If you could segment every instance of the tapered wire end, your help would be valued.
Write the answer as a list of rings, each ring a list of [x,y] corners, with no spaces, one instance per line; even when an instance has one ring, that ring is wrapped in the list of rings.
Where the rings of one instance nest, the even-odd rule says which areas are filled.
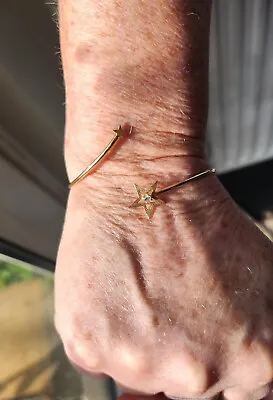
[[[76,182],[76,179],[72,180],[70,183],[69,181],[68,188],[71,189],[73,187]]]

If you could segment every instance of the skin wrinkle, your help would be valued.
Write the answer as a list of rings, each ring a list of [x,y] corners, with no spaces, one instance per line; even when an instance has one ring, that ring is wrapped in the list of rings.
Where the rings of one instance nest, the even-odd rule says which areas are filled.
[[[204,145],[200,140],[187,137],[181,137],[181,133],[159,132],[156,131],[152,133],[150,132],[141,131],[133,127],[133,133],[124,139],[124,148],[122,147],[119,152],[112,153],[111,159],[118,160],[126,157],[128,162],[128,153],[130,150],[130,155],[133,156],[133,160],[148,156],[153,157],[161,156],[160,151],[156,156],[153,151],[155,144],[158,148],[158,150],[162,149],[161,153],[165,154],[166,150],[168,150],[166,156],[170,157],[173,153],[175,157],[180,156],[187,156],[194,155],[199,156],[200,159],[204,158]],[[125,152],[125,145],[129,149]]]
[[[191,159],[197,157],[201,162],[204,157],[204,147],[201,141],[190,138],[181,137],[180,134],[173,134],[170,136],[166,133],[154,133],[153,135],[137,130],[132,136],[125,138],[124,142],[118,149],[117,147],[109,153],[109,157],[100,164],[97,169],[99,172],[109,170],[109,173],[113,173],[111,166],[120,162],[126,162],[129,167],[133,167],[133,162],[137,163],[140,158],[144,160],[148,157],[152,160],[156,161],[165,156],[169,158],[169,165],[174,165],[170,156],[173,154],[173,162],[176,158],[178,162],[178,156],[181,155],[181,166],[178,170],[183,171],[183,165],[191,166]],[[79,162],[79,166],[75,172],[71,174],[71,178],[80,172],[77,172],[86,167],[94,157],[102,151],[111,136],[111,132],[108,139],[101,138],[96,145],[97,150],[88,151],[89,147],[88,142],[82,153],[77,151],[78,148],[82,148],[81,144],[77,143],[75,147],[71,147],[72,143],[67,142],[66,155],[67,161],[71,155],[71,151],[73,151],[73,157],[77,156],[77,162]],[[90,146],[94,147],[90,138],[87,140],[90,141]],[[154,147],[157,147],[157,154],[154,153]],[[123,171],[125,176],[127,171]],[[186,157],[189,161],[185,162]],[[194,173],[199,172],[195,169]],[[92,157],[89,156],[92,152]],[[130,153],[130,158],[127,157]]]
[[[85,191],[85,187],[94,191],[97,187],[93,176],[91,188],[87,178],[80,186],[74,188],[74,192],[81,203],[86,209],[93,210],[98,216],[101,225],[104,225],[106,230],[110,229],[108,233],[113,233],[110,228],[114,226],[116,231],[115,235],[130,229],[128,223],[135,225],[143,222],[147,227],[147,219],[143,213],[128,209],[128,205],[132,203],[136,196],[133,187],[134,179],[129,186],[129,192],[127,193],[122,186],[119,191],[115,189],[115,183],[109,180],[108,176],[100,171],[95,175],[100,185],[99,190],[95,190],[91,196],[81,193]],[[201,181],[196,184],[186,187],[182,190],[179,190],[162,195],[162,200],[166,202],[166,206],[162,205],[156,211],[156,215],[160,212],[165,210],[164,215],[165,221],[169,220],[167,212],[168,209],[175,210],[176,218],[182,218],[186,215],[190,217],[202,214],[204,207],[204,201],[207,201],[207,192],[209,189],[208,182]],[[194,192],[197,189],[200,194],[199,198],[194,201],[189,203],[189,207],[184,206],[177,209],[177,204],[184,204],[187,198],[191,198],[190,192]],[[211,213],[215,213],[215,207],[214,200],[205,206],[208,212],[211,207]],[[229,199],[226,195],[221,201],[218,207],[222,207]],[[165,176],[161,186],[174,182],[171,176],[169,183]],[[218,191],[214,189],[211,194],[212,198],[219,198]],[[157,225],[155,217],[151,222],[153,226]],[[141,172],[139,169],[136,179]],[[207,188],[205,193],[202,187]],[[144,229],[141,225],[140,229]],[[215,179],[212,177],[209,179]]]
[[[173,177],[174,179],[179,180],[183,177],[192,175],[190,168],[191,164],[198,166],[197,165],[197,159],[200,160],[200,168],[195,168],[193,173],[197,173],[205,168],[205,165],[202,165],[203,153],[203,145],[198,146],[198,141],[192,141],[190,139],[183,143],[186,147],[177,149],[176,154],[174,152],[173,145],[169,145],[170,150],[168,150],[168,143],[167,141],[161,151],[157,145],[158,150],[157,155],[153,155],[153,146],[150,139],[154,136],[149,136],[149,140],[145,141],[140,132],[137,138],[133,137],[126,138],[125,142],[120,149],[115,148],[115,151],[111,152],[106,162],[102,162],[95,173],[91,174],[86,180],[91,182],[95,176],[98,178],[102,176],[116,176],[121,175],[132,177],[136,174],[139,175],[141,168],[143,177],[147,172],[147,176],[150,175],[151,166],[155,171],[165,169],[162,160],[165,156],[168,160],[168,170],[173,172],[174,176],[177,170],[177,178]],[[123,162],[127,162],[127,169],[121,172],[120,171],[120,166]],[[145,160],[150,157],[153,164],[145,166]],[[188,173],[186,174],[181,172],[186,172],[184,166],[187,166]],[[196,159],[193,164],[192,161],[195,157],[196,154]],[[196,149],[190,154],[191,149]],[[163,174],[166,175],[166,169]],[[128,158],[128,154],[132,155]],[[178,158],[180,154],[182,158]],[[101,152],[101,146],[99,146]],[[109,186],[109,183],[105,184]]]
[[[271,331],[273,325],[270,313],[271,290],[264,282],[272,280],[272,247],[267,246],[266,240],[238,210],[213,176],[166,194],[166,204],[156,210],[152,221],[147,221],[142,213],[127,208],[134,199],[133,182],[143,186],[157,179],[162,186],[173,183],[202,170],[207,163],[203,158],[193,157],[201,152],[206,116],[206,109],[207,72],[202,72],[206,59],[209,19],[205,9],[205,1],[137,0],[100,2],[91,0],[80,0],[77,4],[71,0],[65,0],[64,14],[61,18],[69,32],[61,35],[68,100],[67,105],[67,140],[66,157],[69,176],[73,176],[101,151],[113,128],[125,122],[138,128],[136,135],[131,137],[97,170],[71,192],[65,229],[56,272],[57,311],[63,337],[71,332],[70,317],[80,312],[91,332],[96,325],[97,346],[108,362],[100,367],[115,378],[118,373],[126,378],[123,383],[147,392],[151,388],[169,390],[173,382],[171,376],[181,372],[163,365],[176,357],[183,362],[188,354],[193,354],[178,378],[176,393],[183,397],[183,376],[192,371],[194,362],[201,366],[192,382],[193,389],[203,384],[195,377],[216,371],[216,381],[207,392],[195,397],[209,397],[229,387],[240,388],[242,378],[250,392],[258,387],[258,379],[265,382],[272,377],[271,366],[265,368],[260,349],[255,355],[255,331],[259,329],[258,341],[267,357],[271,357],[272,339],[266,330]],[[153,299],[153,314],[147,312],[135,278],[132,263],[140,255],[148,295]],[[147,371],[137,376],[119,361],[122,355],[118,349],[126,349],[129,361],[137,361],[144,353]],[[86,56],[87,61],[77,62],[73,59],[78,44],[88,44],[91,39],[96,39]],[[74,233],[77,209],[86,206],[86,218],[81,219],[78,234]],[[128,252],[123,246],[128,237],[134,252]],[[100,253],[102,259],[90,261],[93,253]],[[91,291],[86,285],[91,279],[94,287]],[[153,315],[158,317],[159,324],[154,327]],[[116,349],[115,358],[111,360],[112,348]],[[196,318],[192,318],[192,310],[198,310]],[[172,57],[168,67],[166,57]],[[241,261],[236,260],[236,253],[241,256]],[[147,27],[148,20],[156,22]],[[261,371],[261,379],[254,374]],[[155,77],[161,71],[162,79]],[[176,46],[177,37],[182,45]]]

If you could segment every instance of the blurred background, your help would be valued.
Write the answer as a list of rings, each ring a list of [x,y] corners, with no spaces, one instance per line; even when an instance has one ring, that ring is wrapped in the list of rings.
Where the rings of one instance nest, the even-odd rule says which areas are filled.
[[[37,399],[41,400],[70,399],[114,399],[115,391],[111,382],[97,381],[82,376],[72,369],[66,358],[53,326],[53,279],[54,263],[63,221],[67,194],[67,182],[63,159],[64,109],[64,93],[59,53],[58,30],[54,22],[55,6],[42,0],[11,0],[0,2],[0,399]],[[211,34],[210,67],[210,106],[207,133],[207,151],[212,165],[216,167],[221,180],[233,197],[249,214],[269,237],[273,237],[273,0],[214,0]]]

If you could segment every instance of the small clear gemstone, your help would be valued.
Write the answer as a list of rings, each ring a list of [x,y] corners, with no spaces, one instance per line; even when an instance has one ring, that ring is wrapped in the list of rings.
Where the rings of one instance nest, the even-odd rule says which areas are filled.
[[[143,197],[144,202],[147,203],[151,201],[152,200],[152,196],[148,194],[145,194]]]

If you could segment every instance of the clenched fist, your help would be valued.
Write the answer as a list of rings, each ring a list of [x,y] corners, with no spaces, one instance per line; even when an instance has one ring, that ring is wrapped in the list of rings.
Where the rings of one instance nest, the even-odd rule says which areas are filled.
[[[208,52],[211,0],[107,0],[59,0],[61,49],[66,91],[66,127],[65,156],[69,181],[73,180],[105,147],[111,137],[111,130],[126,123],[134,127],[133,132],[98,167],[94,173],[71,189],[56,270],[56,324],[70,361],[90,373],[102,373],[112,377],[121,385],[131,390],[147,394],[164,393],[167,397],[209,398],[221,393],[229,400],[253,400],[263,398],[267,393],[273,377],[273,245],[234,203],[215,177],[211,175],[164,194],[150,221],[146,219],[143,209],[129,207],[137,198],[133,184],[147,188],[157,181],[159,190],[208,169],[203,149],[207,114]]]
[[[68,356],[74,363],[90,373],[101,373],[111,376],[120,384],[133,390],[150,394],[164,392],[168,397],[207,398],[223,392],[229,400],[260,399],[266,394],[273,375],[272,337],[273,333],[273,292],[271,287],[273,278],[273,247],[271,243],[233,202],[213,175],[165,195],[163,204],[156,209],[151,221],[147,220],[140,209],[131,210],[128,206],[135,195],[132,187],[131,194],[118,190],[119,196],[110,194],[116,189],[102,190],[94,178],[92,188],[83,182],[71,191],[64,230],[59,252],[56,275],[56,326],[62,338]],[[139,183],[146,183],[135,176]]]

